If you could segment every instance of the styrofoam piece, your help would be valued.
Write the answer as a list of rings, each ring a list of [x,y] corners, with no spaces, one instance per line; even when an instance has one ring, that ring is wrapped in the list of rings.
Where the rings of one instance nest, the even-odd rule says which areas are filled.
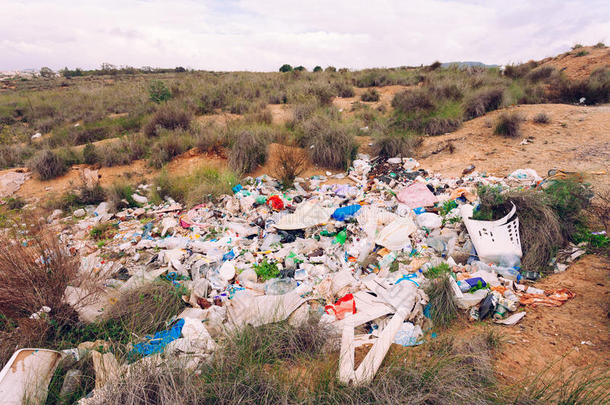
[[[36,404],[45,403],[48,391],[48,386],[55,370],[62,356],[60,352],[54,350],[26,348],[18,350],[14,353],[4,367],[0,372],[0,396],[2,404],[9,405],[19,405],[23,403],[29,403]]]

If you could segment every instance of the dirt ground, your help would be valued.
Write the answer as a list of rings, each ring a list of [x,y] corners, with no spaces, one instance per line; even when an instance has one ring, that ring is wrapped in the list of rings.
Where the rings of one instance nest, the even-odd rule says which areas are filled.
[[[587,78],[592,72],[599,68],[610,66],[610,48],[597,48],[589,46],[576,49],[560,55],[542,60],[540,66],[552,66],[563,71],[568,78],[578,80]],[[589,52],[583,56],[576,56],[580,51]]]
[[[484,116],[465,122],[461,128],[452,133],[435,137],[426,137],[417,159],[427,170],[447,176],[460,176],[466,166],[474,164],[479,173],[485,172],[491,175],[505,176],[520,168],[533,168],[542,178],[551,169],[555,168],[570,171],[605,174],[590,174],[587,179],[599,190],[610,190],[609,164],[610,160],[610,105],[591,107],[556,104],[541,104],[539,105],[522,105],[489,113]],[[499,115],[506,111],[519,113],[527,120],[522,123],[522,136],[512,139],[493,134],[495,123]],[[550,119],[550,124],[534,124],[531,119],[538,113],[546,113]],[[450,142],[455,150],[451,154],[448,147],[436,154],[434,153]],[[520,145],[525,138],[529,140],[526,145]]]
[[[496,364],[496,372],[509,383],[532,377],[551,365],[554,372],[560,371],[566,375],[589,366],[598,370],[610,370],[610,261],[602,256],[588,255],[581,258],[564,272],[551,275],[535,284],[536,287],[547,290],[552,289],[566,288],[577,295],[559,307],[526,307],[527,315],[515,326],[492,325],[501,334],[504,341],[499,359]]]

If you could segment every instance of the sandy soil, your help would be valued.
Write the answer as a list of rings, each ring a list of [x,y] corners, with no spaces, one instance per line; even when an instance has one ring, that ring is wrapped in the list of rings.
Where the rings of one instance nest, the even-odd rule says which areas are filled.
[[[390,85],[390,86],[363,88],[354,87],[355,96],[348,98],[341,98],[337,97],[333,99],[333,105],[341,110],[345,113],[350,113],[352,109],[353,104],[358,102],[369,106],[374,109],[378,108],[381,106],[385,107],[387,111],[391,110],[391,102],[395,94],[409,88],[415,87],[417,86]],[[360,98],[360,96],[371,88],[376,90],[380,95],[379,101],[375,102],[363,102]]]
[[[496,372],[511,383],[529,377],[552,365],[554,372],[561,371],[568,375],[575,370],[590,366],[596,369],[608,370],[610,366],[610,321],[608,316],[610,309],[610,260],[599,256],[588,255],[575,262],[566,272],[552,275],[535,284],[537,288],[548,289],[566,288],[575,293],[575,297],[560,307],[526,307],[527,316],[515,326],[492,325],[495,329],[502,333],[504,341],[500,357],[496,364]]]
[[[578,80],[586,78],[594,71],[599,68],[606,67],[610,67],[610,48],[605,48],[583,47],[557,56],[545,59],[541,61],[541,67],[546,65],[555,67],[559,70],[563,70],[564,74],[569,78]],[[583,56],[575,56],[581,50],[589,53]]]
[[[609,163],[610,159],[610,106],[585,107],[555,104],[522,105],[490,113],[484,116],[464,123],[463,127],[452,133],[446,135],[425,138],[418,160],[426,169],[450,176],[461,176],[462,170],[470,164],[474,164],[477,171],[500,176],[504,176],[519,168],[531,168],[537,171],[540,176],[545,176],[549,169],[557,168],[569,171],[590,172],[606,172],[606,174],[590,175],[588,179],[596,186],[606,190],[610,189]],[[498,116],[506,110],[519,112],[526,120],[522,125],[522,137],[511,139],[493,134],[495,122]],[[545,125],[532,123],[532,118],[543,111],[550,117],[551,122]],[[432,154],[450,142],[456,148],[453,154],[449,153],[448,148],[436,154]],[[526,145],[519,145],[526,138],[533,142]]]

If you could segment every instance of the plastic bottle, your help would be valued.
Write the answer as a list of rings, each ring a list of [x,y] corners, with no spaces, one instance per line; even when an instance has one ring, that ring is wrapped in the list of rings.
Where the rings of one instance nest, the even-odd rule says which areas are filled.
[[[508,254],[500,257],[499,257],[498,261],[498,265],[502,267],[509,267],[518,268],[521,266],[521,262],[520,257],[514,254]]]
[[[519,282],[521,278],[521,276],[520,272],[517,269],[509,267],[504,267],[496,266],[498,267],[493,267],[493,270],[499,275],[506,279]]]
[[[293,290],[297,287],[297,283],[294,279],[290,278],[280,279],[277,278],[269,280],[265,283],[265,293],[268,295],[282,295],[287,293]]]
[[[337,234],[333,243],[334,244],[338,243],[342,245],[346,242],[347,234],[345,230],[342,230]]]

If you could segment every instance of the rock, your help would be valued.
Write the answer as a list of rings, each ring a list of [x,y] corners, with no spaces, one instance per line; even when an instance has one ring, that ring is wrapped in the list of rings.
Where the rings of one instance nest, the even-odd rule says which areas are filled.
[[[74,211],[73,216],[79,218],[84,217],[86,215],[86,211],[85,210],[81,208]]]
[[[108,213],[109,211],[110,205],[109,203],[104,201],[105,202],[101,202],[96,209],[95,208],[94,214],[98,216],[102,216]]]
[[[48,221],[51,222],[59,218],[63,213],[63,211],[59,209],[57,209],[52,212],[52,214],[48,217]]]

